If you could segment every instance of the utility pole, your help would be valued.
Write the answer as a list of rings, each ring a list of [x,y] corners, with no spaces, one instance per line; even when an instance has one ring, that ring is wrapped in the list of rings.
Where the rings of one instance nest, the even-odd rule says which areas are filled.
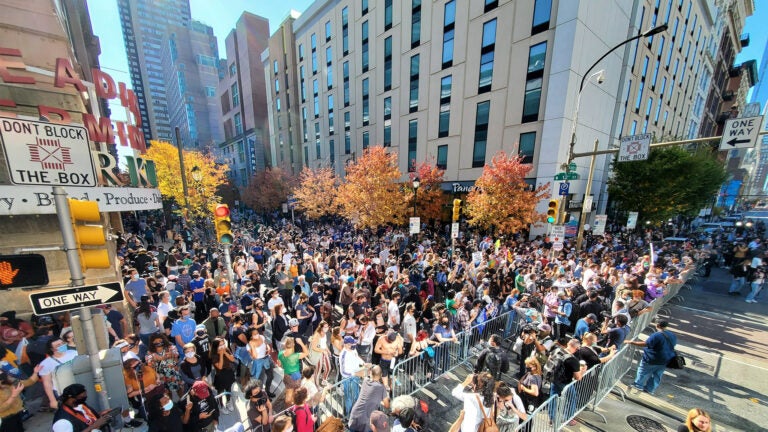
[[[59,224],[63,239],[71,281],[71,286],[78,287],[86,285],[81,265],[78,247],[72,222],[69,204],[67,200],[67,194],[62,186],[53,186],[53,192]],[[91,310],[87,307],[79,308],[80,319],[82,323],[84,336],[92,371],[94,387],[99,397],[99,403],[101,410],[109,409],[109,400],[107,391],[104,385],[104,376],[100,361],[98,345]]]

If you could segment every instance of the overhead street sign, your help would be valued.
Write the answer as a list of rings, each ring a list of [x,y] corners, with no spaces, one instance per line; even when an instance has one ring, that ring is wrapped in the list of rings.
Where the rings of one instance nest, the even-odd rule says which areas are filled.
[[[755,146],[760,129],[762,117],[758,116],[754,117],[730,119],[726,121],[719,147],[720,151],[742,148],[751,148]]]
[[[649,155],[651,139],[651,134],[639,134],[641,135],[626,136],[621,138],[619,155],[618,156],[618,162],[623,162],[647,160]]]
[[[119,282],[108,283],[78,287],[62,287],[54,290],[42,292],[37,292],[30,294],[30,300],[34,313],[38,315],[72,310],[84,307],[96,306],[101,304],[119,302],[124,300],[123,289]]]
[[[20,287],[34,287],[47,285],[49,280],[44,256],[37,254],[28,254],[26,255],[0,255],[0,289],[4,289]]]
[[[80,126],[59,124],[9,118],[0,118],[0,135],[11,182],[18,185],[74,186],[87,187],[97,187],[95,169],[86,128]]]

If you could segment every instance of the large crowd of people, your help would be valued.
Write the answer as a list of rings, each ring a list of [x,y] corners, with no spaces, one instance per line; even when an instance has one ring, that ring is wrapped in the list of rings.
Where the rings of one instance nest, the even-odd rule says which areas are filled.
[[[124,380],[131,408],[114,415],[133,427],[146,421],[151,431],[214,431],[220,416],[235,411],[235,398],[246,399],[246,424],[255,430],[314,431],[323,417],[319,407],[334,383],[343,381],[345,424],[352,431],[410,431],[425,426],[418,402],[403,396],[389,400],[401,377],[392,375],[396,364],[412,356],[422,358],[421,376],[433,380],[447,369],[449,357],[440,354],[441,347],[457,343],[457,335],[506,312],[512,312],[523,328],[513,347],[505,350],[498,335],[491,336],[471,375],[451,393],[465,405],[457,430],[475,432],[485,417],[493,415],[499,424],[517,424],[545,400],[547,394],[556,394],[592,366],[609,360],[624,343],[633,319],[650,310],[649,302],[666,294],[666,284],[678,281],[678,275],[711,252],[694,244],[658,244],[652,256],[645,237],[626,233],[590,238],[585,252],[568,248],[556,253],[545,236],[528,241],[524,236],[496,239],[473,232],[462,233],[452,250],[447,230],[424,225],[417,236],[397,228],[359,231],[340,221],[292,224],[284,220],[267,224],[241,217],[236,226],[230,269],[218,244],[195,238],[192,231],[180,223],[166,234],[148,237],[149,225],[140,221],[138,234],[118,243],[117,255],[123,270],[126,304],[100,306],[112,345],[122,351]],[[0,371],[0,431],[21,430],[22,404],[16,402],[22,387],[41,377],[48,409],[57,412],[53,430],[83,430],[56,427],[74,416],[87,425],[102,415],[87,407],[78,389],[58,389],[50,374],[76,357],[68,313],[34,318],[33,326],[5,313],[2,326],[24,334],[15,341],[2,332],[4,359],[19,368],[18,375],[32,378],[12,384],[10,373]],[[635,385],[653,394],[660,378],[656,369],[649,365],[639,374]],[[504,378],[511,375],[519,379],[516,385]]]

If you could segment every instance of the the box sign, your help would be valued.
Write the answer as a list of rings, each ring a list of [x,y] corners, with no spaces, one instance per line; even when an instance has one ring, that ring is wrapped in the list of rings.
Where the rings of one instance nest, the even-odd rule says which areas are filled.
[[[18,185],[38,185],[95,187],[97,182],[86,129],[80,126],[58,124],[10,118],[0,118],[0,135],[11,182]]]
[[[65,187],[67,194],[72,198],[97,201],[100,212],[117,212],[162,209],[162,198],[159,190],[146,188],[123,188],[101,187],[90,188],[82,187]],[[56,214],[56,209],[52,193],[52,188],[47,186],[0,186],[0,216],[35,214]]]

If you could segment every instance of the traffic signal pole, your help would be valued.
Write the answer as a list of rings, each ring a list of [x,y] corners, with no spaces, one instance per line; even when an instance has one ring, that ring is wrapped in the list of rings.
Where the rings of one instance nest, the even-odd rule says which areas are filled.
[[[72,222],[67,195],[63,187],[55,186],[53,190],[54,201],[56,206],[57,215],[61,231],[71,279],[71,287],[85,286],[85,280],[80,260],[79,251]],[[92,371],[94,387],[99,397],[100,410],[109,409],[109,399],[104,383],[103,371],[101,365],[92,314],[88,307],[78,309]]]

